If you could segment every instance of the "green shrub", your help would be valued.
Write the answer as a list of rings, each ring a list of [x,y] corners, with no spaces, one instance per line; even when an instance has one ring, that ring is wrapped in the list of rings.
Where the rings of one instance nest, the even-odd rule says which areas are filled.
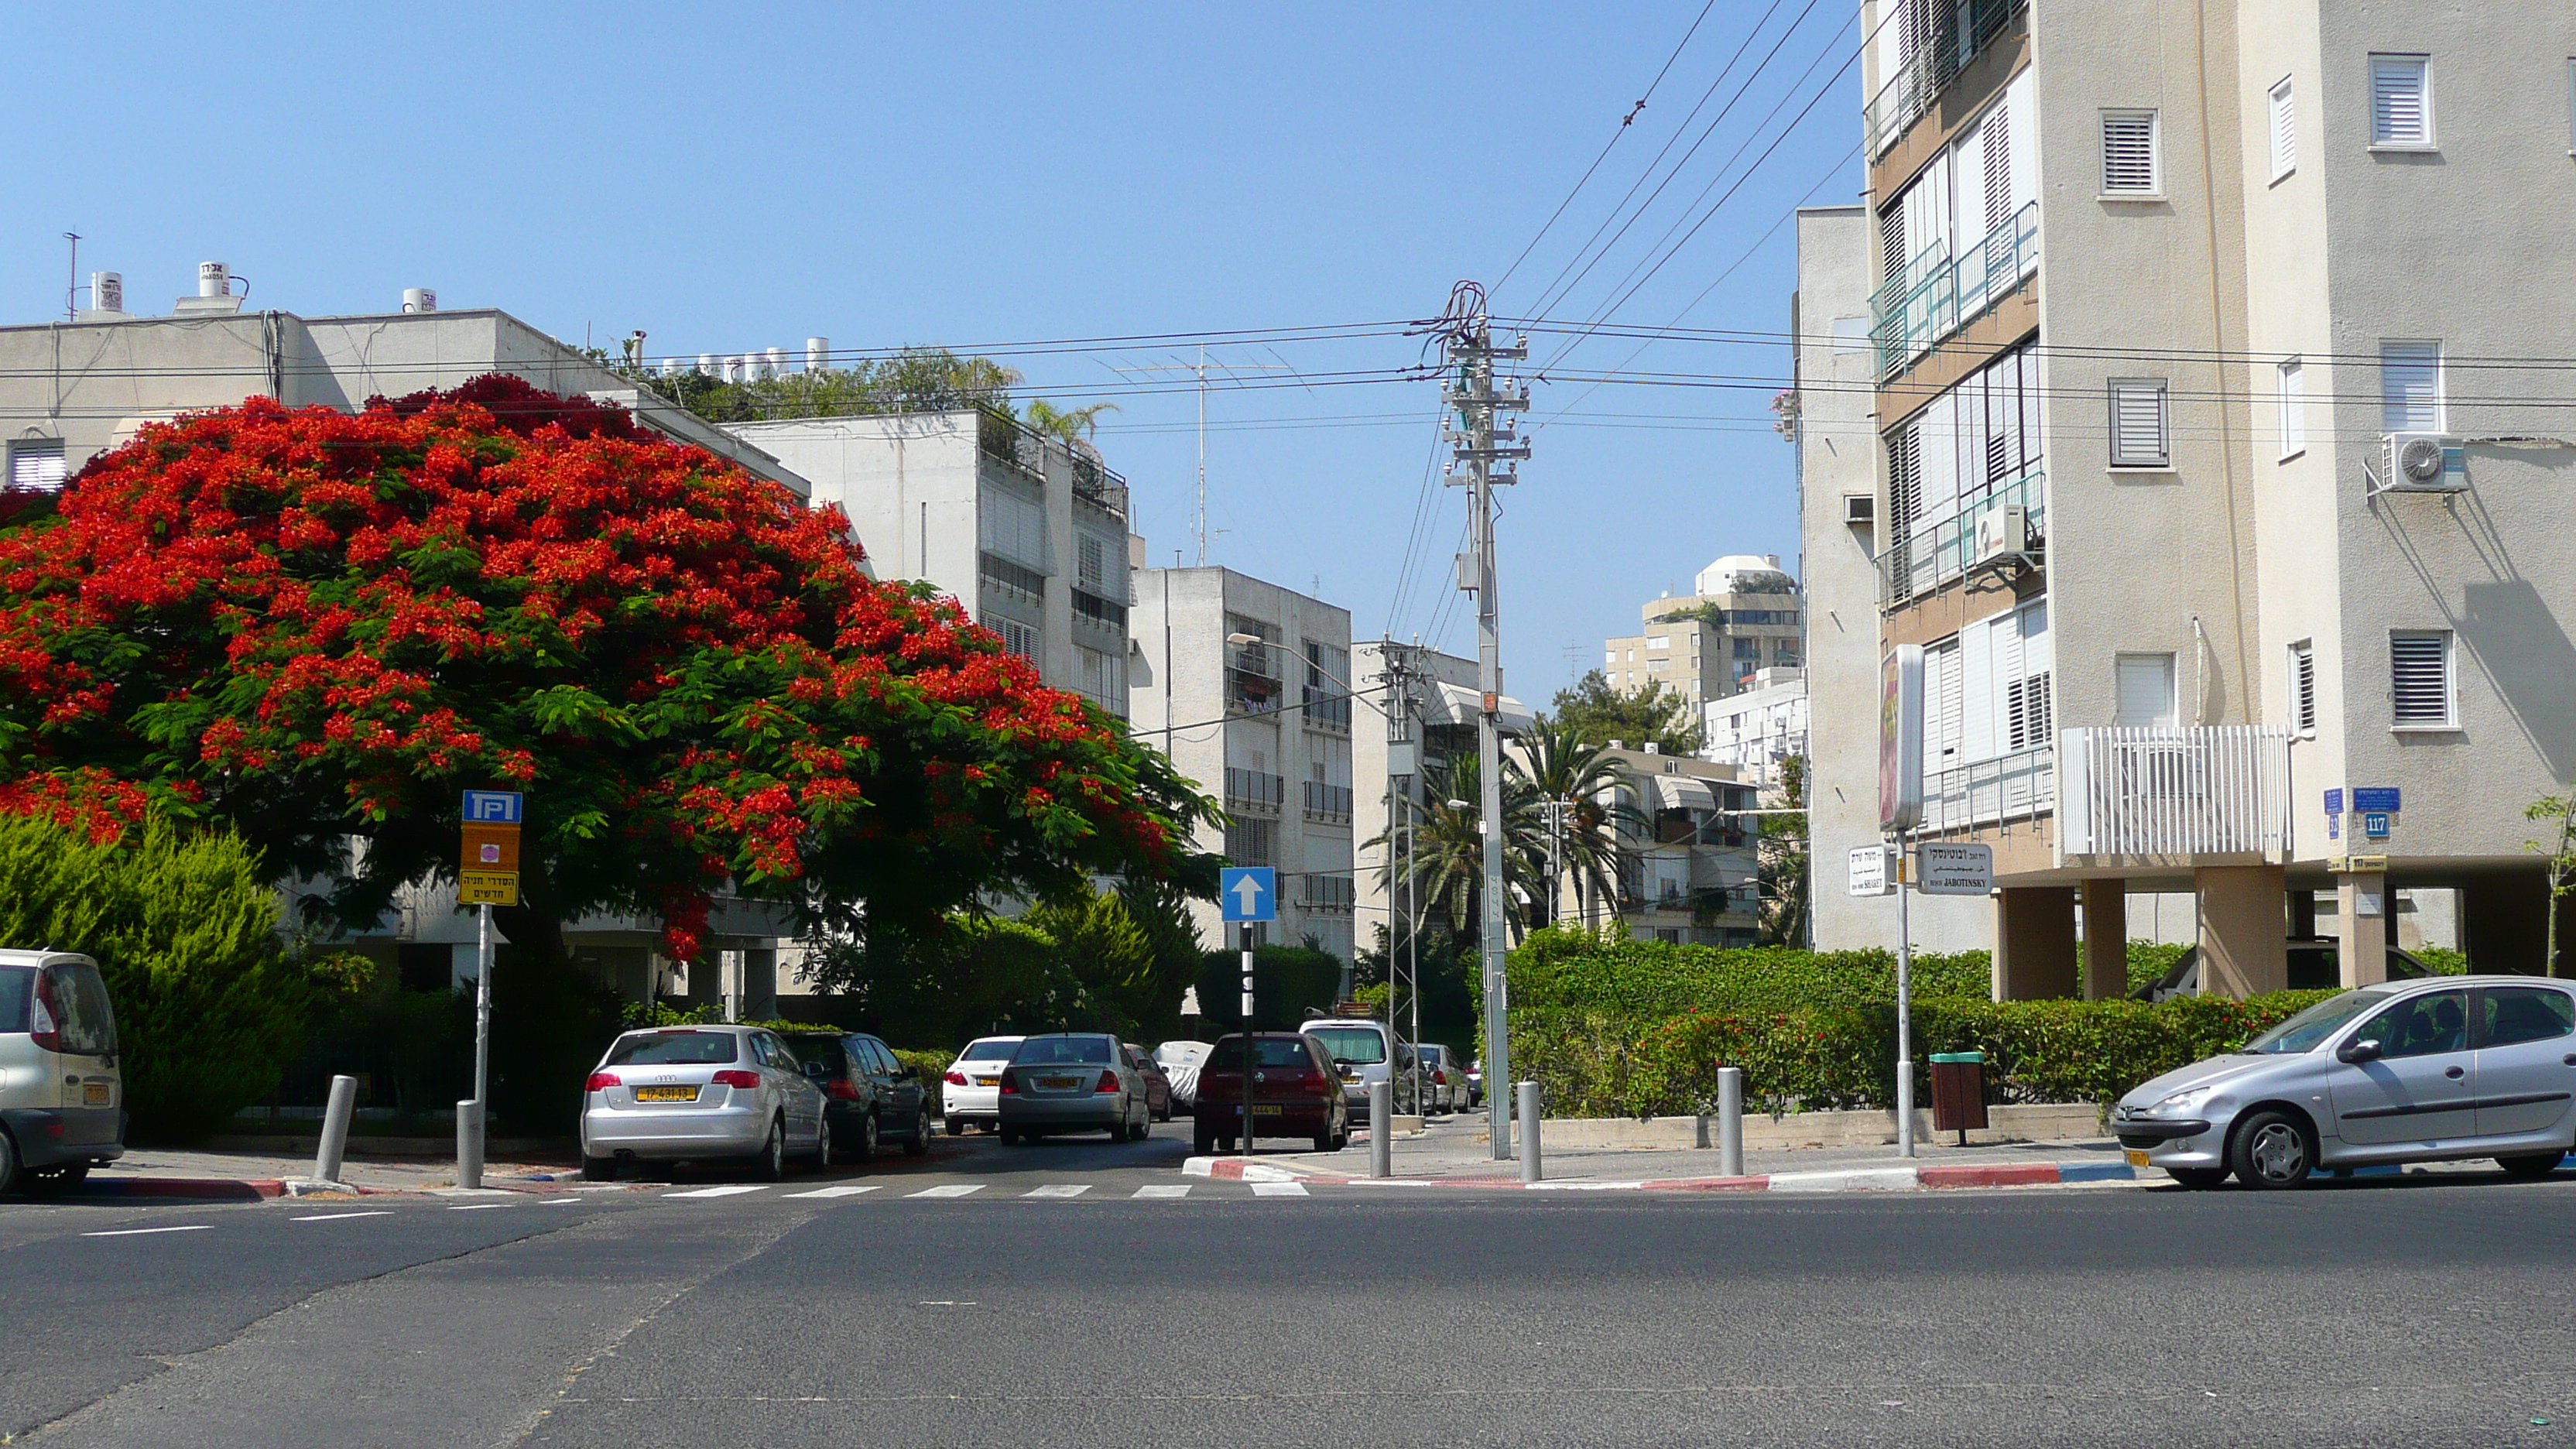
[[[2460,975],[2469,972],[2470,964],[2465,953],[2454,949],[2425,946],[2412,949],[2411,953],[2436,975]]]
[[[271,1089],[318,1019],[363,991],[373,967],[355,955],[310,956],[290,951],[277,934],[277,897],[256,854],[231,833],[184,831],[157,817],[108,846],[42,819],[0,816],[0,944],[79,952],[97,959],[114,1003],[131,1137],[139,1141],[185,1141],[204,1136]]]
[[[1897,962],[1887,951],[1819,953],[1786,947],[1721,948],[1629,939],[1607,931],[1596,937],[1572,926],[1535,931],[1510,957],[1510,998],[1514,1006],[1578,1008],[1638,1016],[1666,1015],[1721,1000],[1737,1010],[1789,1010],[1892,1000]],[[1979,996],[1990,992],[1990,956],[1983,952],[1915,954],[1910,971],[1915,997]]]

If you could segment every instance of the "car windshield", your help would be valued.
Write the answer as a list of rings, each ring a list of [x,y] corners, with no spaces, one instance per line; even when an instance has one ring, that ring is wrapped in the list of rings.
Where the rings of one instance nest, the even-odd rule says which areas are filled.
[[[1333,1059],[1358,1064],[1374,1064],[1386,1060],[1385,1038],[1377,1031],[1366,1027],[1318,1027],[1305,1033],[1315,1038]]]
[[[673,1065],[726,1064],[738,1060],[738,1037],[732,1033],[679,1030],[624,1036],[613,1045],[604,1065]]]
[[[2355,1019],[2384,1003],[2388,992],[2364,989],[2347,992],[2304,1010],[2248,1042],[2240,1051],[2253,1054],[2296,1054],[2311,1051]]]
[[[1312,1067],[1304,1041],[1293,1038],[1259,1038],[1255,1042],[1254,1061],[1257,1067]],[[1205,1064],[1205,1068],[1240,1068],[1243,1056],[1241,1038],[1229,1038],[1216,1044]]]
[[[1030,1039],[1021,1043],[1012,1058],[1013,1063],[1042,1065],[1059,1064],[1106,1065],[1113,1061],[1111,1040],[1101,1037],[1051,1037]]]
[[[959,1054],[958,1061],[1010,1061],[1018,1043],[1007,1039],[985,1039],[971,1043]]]

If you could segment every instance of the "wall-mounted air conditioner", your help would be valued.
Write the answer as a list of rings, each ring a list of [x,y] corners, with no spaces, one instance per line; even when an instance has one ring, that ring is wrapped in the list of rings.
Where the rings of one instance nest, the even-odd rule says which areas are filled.
[[[1977,518],[1973,543],[1972,568],[2022,560],[2028,552],[2027,510],[2018,504],[1989,508]]]
[[[2376,491],[2455,492],[2467,490],[2463,444],[2459,438],[2423,433],[2391,433],[2383,436]]]
[[[1875,495],[1855,493],[1843,495],[1843,521],[1848,525],[1867,526],[1875,523]]]

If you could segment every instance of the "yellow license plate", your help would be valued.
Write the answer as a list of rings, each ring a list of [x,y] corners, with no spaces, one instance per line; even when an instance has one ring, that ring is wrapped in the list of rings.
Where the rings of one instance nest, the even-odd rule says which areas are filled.
[[[92,1083],[84,1085],[84,1104],[91,1106],[108,1106],[111,1099],[111,1087],[104,1083]]]
[[[1038,1079],[1038,1086],[1050,1090],[1066,1090],[1079,1086],[1079,1078],[1064,1075],[1063,1077],[1047,1077]]]
[[[979,1086],[996,1086],[999,1080],[998,1076],[978,1076],[973,1079],[975,1084]]]
[[[1281,1115],[1285,1109],[1278,1105],[1257,1104],[1252,1108],[1255,1116],[1272,1116]]]
[[[2149,1154],[2143,1150],[2129,1149],[2124,1152],[2125,1159],[2130,1166],[2143,1168],[2149,1166]]]
[[[1341,1078],[1344,1082],[1356,1082],[1360,1080],[1358,1072],[1352,1071],[1345,1071],[1340,1074]]]
[[[667,1102],[694,1101],[699,1093],[696,1086],[645,1086],[635,1089],[635,1099],[640,1102]]]

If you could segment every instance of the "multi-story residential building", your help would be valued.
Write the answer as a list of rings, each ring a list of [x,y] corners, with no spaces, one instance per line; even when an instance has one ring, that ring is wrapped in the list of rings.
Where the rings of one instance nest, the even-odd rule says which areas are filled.
[[[1801,667],[1800,600],[1796,584],[1781,570],[1777,556],[1736,555],[1719,559],[1698,574],[1693,595],[1663,597],[1642,606],[1643,633],[1605,640],[1605,675],[1612,688],[1631,693],[1658,682],[1694,706],[1739,692],[1743,678],[1765,667]]]
[[[1427,800],[1431,782],[1459,758],[1472,763],[1478,755],[1481,702],[1478,661],[1384,639],[1355,645],[1353,683],[1364,706],[1353,736],[1357,917],[1362,944],[1372,941],[1379,926],[1399,938],[1401,914],[1409,908],[1401,884],[1388,891],[1389,868],[1400,859],[1390,827],[1402,817],[1403,799]],[[1506,748],[1535,722],[1530,708],[1507,694],[1498,696],[1498,716]]]
[[[1165,751],[1184,775],[1221,794],[1229,822],[1200,841],[1235,864],[1275,866],[1279,874],[1279,920],[1260,932],[1269,941],[1293,945],[1311,942],[1349,962],[1355,946],[1352,648],[1348,610],[1221,567],[1138,570],[1135,574],[1137,660],[1131,687],[1132,727],[1138,740]],[[1196,905],[1201,939],[1213,943],[1230,940],[1214,904]],[[1362,734],[1382,733],[1374,716]]]
[[[2576,542],[2560,524],[2576,412],[2555,380],[2576,315],[2561,239],[2576,231],[2576,185],[2568,170],[2576,9],[2522,4],[2465,7],[2326,0],[2085,6],[2049,0],[1864,0],[1877,467],[1870,524],[1882,653],[1922,649],[1925,709],[1922,838],[1987,841],[1997,850],[1996,989],[2004,996],[2115,992],[2129,891],[2190,890],[2210,986],[2238,995],[2282,984],[2285,935],[2314,930],[2315,890],[2335,890],[2347,980],[2377,979],[2397,888],[2458,888],[2468,953],[2482,969],[2537,968],[2547,892],[2520,809],[2576,773],[2567,619],[2576,606]],[[1878,698],[1877,676],[1818,670],[1817,718]],[[2089,969],[2077,979],[2078,900]],[[1840,758],[1836,783],[1869,779]]]
[[[799,419],[730,425],[730,432],[779,457],[812,481],[814,503],[841,506],[881,576],[924,579],[957,598],[1011,650],[1036,662],[1046,683],[1083,693],[1116,715],[1128,714],[1130,565],[1127,483],[1087,447],[1039,434],[998,411],[966,408],[946,412]]]
[[[1619,766],[1622,794],[1644,824],[1620,828],[1620,913],[1634,939],[1721,946],[1751,946],[1758,938],[1758,863],[1755,826],[1756,788],[1739,780],[1732,766],[1660,753],[1652,742],[1634,750],[1615,744],[1607,753]],[[1559,915],[1574,918],[1582,910],[1570,888],[1560,885]]]
[[[1768,803],[1780,785],[1784,761],[1807,754],[1810,723],[1808,689],[1803,668],[1776,666],[1766,668],[1744,678],[1741,691],[1702,705],[1705,742],[1698,755],[1708,761],[1733,766],[1739,779],[1752,783]]]

